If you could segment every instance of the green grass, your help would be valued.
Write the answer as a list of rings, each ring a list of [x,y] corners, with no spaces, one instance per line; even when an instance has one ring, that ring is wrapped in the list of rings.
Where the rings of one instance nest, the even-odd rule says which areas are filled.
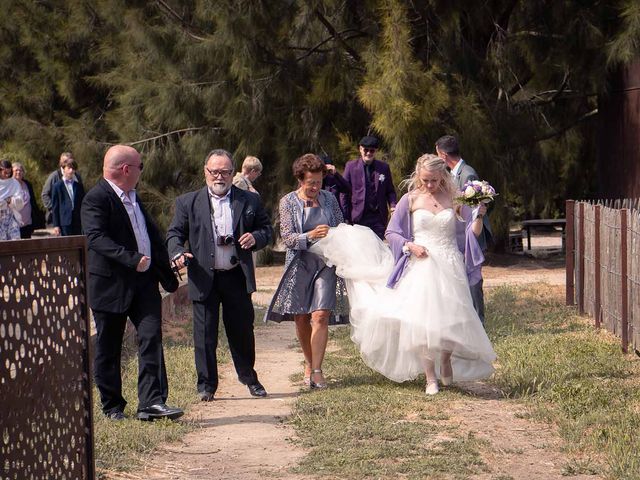
[[[137,404],[137,357],[127,362],[123,369],[123,395],[129,402],[125,410],[127,417],[126,421],[116,422],[106,419],[101,411],[98,391],[94,388],[94,421],[95,431],[96,465],[99,472],[112,470],[127,471],[138,465],[143,457],[160,444],[176,441],[195,426],[186,421],[168,421],[142,422],[135,419]],[[167,404],[185,409],[197,400],[195,393],[195,372],[193,364],[193,348],[185,346],[171,346],[165,348],[165,357],[169,382],[169,396]]]
[[[471,474],[486,471],[479,454],[485,443],[474,436],[462,434],[448,420],[446,404],[462,395],[454,390],[446,391],[434,397],[426,398],[423,391],[423,379],[399,385],[387,380],[364,365],[349,338],[349,328],[338,327],[332,330],[332,340],[340,349],[329,354],[323,367],[332,381],[330,389],[303,394],[296,403],[291,419],[297,430],[301,445],[311,450],[296,470],[300,473],[315,476],[325,475],[341,478],[426,478],[465,478]]]
[[[144,459],[160,445],[178,440],[187,433],[197,428],[196,424],[181,419],[174,421],[167,420],[150,422],[142,422],[135,419],[137,404],[137,374],[138,364],[134,349],[126,348],[130,357],[127,361],[123,357],[123,396],[129,402],[125,410],[126,420],[119,422],[107,420],[102,413],[98,391],[94,387],[94,422],[96,467],[99,477],[103,478],[110,471],[130,471],[139,466]],[[199,401],[196,392],[196,377],[192,339],[191,308],[185,308],[184,313],[186,321],[172,324],[173,337],[166,336],[167,330],[165,325],[164,352],[169,385],[169,396],[167,404],[189,410],[190,406]],[[227,363],[230,359],[226,335],[220,321],[218,363]]]
[[[611,479],[640,479],[640,435],[640,391],[637,380],[640,370],[637,359],[621,352],[619,340],[605,333],[596,331],[588,319],[577,316],[574,308],[564,306],[561,296],[553,293],[549,287],[537,286],[524,288],[501,288],[494,292],[487,307],[490,313],[487,326],[499,359],[499,366],[493,380],[507,396],[521,399],[529,406],[532,417],[556,424],[564,440],[567,452],[575,457],[564,467],[567,475],[599,473]]]
[[[618,340],[593,328],[570,307],[565,306],[562,292],[544,284],[519,288],[498,288],[487,294],[487,330],[498,355],[497,371],[490,381],[500,388],[506,397],[525,406],[525,417],[556,424],[563,439],[568,462],[564,467],[565,475],[598,474],[606,478],[640,479],[640,389],[636,380],[640,369],[635,358],[621,353]],[[469,478],[489,469],[482,461],[482,453],[492,448],[489,443],[463,433],[447,415],[449,403],[460,401],[484,401],[469,396],[459,389],[447,389],[431,399],[423,394],[424,379],[402,384],[390,382],[364,365],[349,338],[349,328],[332,329],[331,338],[338,349],[328,354],[324,367],[332,383],[326,391],[303,393],[295,405],[291,421],[297,430],[299,443],[310,451],[295,471],[316,477],[354,478]],[[509,475],[497,475],[496,479],[509,479]]]

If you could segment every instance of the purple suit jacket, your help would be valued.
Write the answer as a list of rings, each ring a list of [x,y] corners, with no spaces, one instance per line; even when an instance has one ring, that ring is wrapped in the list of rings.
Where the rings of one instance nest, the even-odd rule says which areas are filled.
[[[387,282],[387,287],[394,288],[403,275],[408,262],[410,254],[402,251],[404,244],[413,240],[413,230],[409,198],[409,194],[405,194],[400,200],[389,222],[385,236],[391,248],[395,264],[392,272]],[[477,214],[468,207],[464,205],[459,212],[463,220],[456,223],[456,238],[459,250],[463,253],[468,280],[470,285],[477,283],[481,278],[481,268],[484,258],[481,247],[471,228],[471,223]]]
[[[364,163],[362,159],[358,158],[347,162],[343,175],[344,179],[351,185],[351,194],[340,194],[340,203],[346,219],[352,223],[357,223],[362,217],[364,212],[366,191]],[[397,200],[390,169],[388,164],[378,160],[373,160],[375,191],[376,199],[383,224],[386,224],[388,216],[388,208],[395,208]]]

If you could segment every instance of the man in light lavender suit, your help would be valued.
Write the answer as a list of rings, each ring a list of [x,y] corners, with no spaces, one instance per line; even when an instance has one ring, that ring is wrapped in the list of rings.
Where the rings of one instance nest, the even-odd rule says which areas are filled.
[[[378,139],[372,136],[364,136],[359,143],[360,157],[346,163],[343,177],[351,186],[351,192],[340,196],[340,203],[346,220],[351,223],[370,227],[382,240],[388,220],[389,210],[394,211],[397,200],[390,169],[387,163],[374,159],[379,144]]]

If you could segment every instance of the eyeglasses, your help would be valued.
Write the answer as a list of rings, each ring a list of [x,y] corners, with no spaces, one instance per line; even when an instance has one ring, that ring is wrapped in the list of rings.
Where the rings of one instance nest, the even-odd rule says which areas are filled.
[[[375,153],[376,151],[376,149],[374,148],[367,148],[363,147],[364,154],[365,153]]]
[[[137,167],[141,172],[143,169],[143,162],[139,162],[141,163],[137,165],[129,164],[123,164],[123,166],[125,165],[131,167]]]
[[[322,181],[320,180],[307,180],[300,183],[303,185],[309,187],[321,187],[322,185]]]
[[[210,175],[213,177],[219,177],[217,176],[225,177],[229,177],[233,172],[233,170],[226,169],[224,170],[211,170],[206,167],[205,168],[205,169],[208,173]]]

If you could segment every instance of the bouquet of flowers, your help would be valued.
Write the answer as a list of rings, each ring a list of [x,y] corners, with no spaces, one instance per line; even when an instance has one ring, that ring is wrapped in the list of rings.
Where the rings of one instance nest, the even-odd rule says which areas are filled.
[[[495,190],[487,181],[474,180],[465,183],[461,193],[456,199],[458,203],[472,207],[476,207],[482,203],[487,204],[494,200],[494,197],[498,195]]]

